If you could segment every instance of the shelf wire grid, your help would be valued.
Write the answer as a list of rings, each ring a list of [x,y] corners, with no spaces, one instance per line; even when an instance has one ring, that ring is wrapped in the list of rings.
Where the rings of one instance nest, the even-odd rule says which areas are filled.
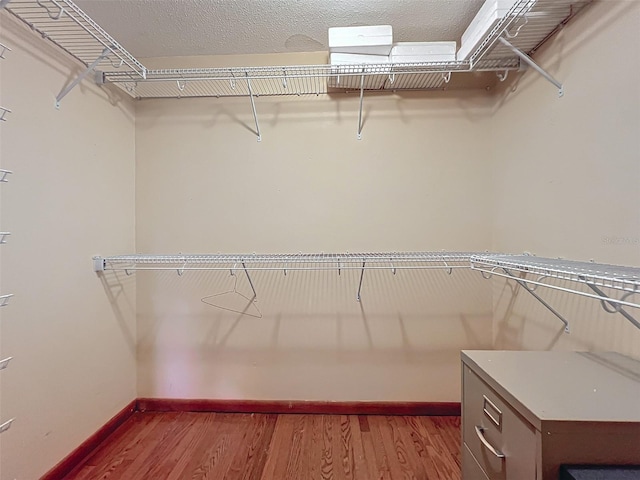
[[[105,72],[103,81],[115,84],[135,98],[217,97],[242,96],[250,96],[249,81],[254,96],[318,95],[345,90],[359,90],[364,78],[363,90],[382,90],[435,89],[440,88],[444,82],[443,72],[469,71],[469,63],[457,62],[439,62],[437,63],[345,65],[302,65],[253,67],[148,70],[146,80],[142,81],[130,72],[122,71]]]
[[[412,269],[419,270],[437,269],[450,271],[459,268],[468,269],[472,252],[414,252],[406,253],[390,252],[388,253],[325,253],[309,254],[305,253],[295,254],[206,254],[172,255],[130,255],[106,257],[100,258],[104,270],[123,270],[128,272],[138,270],[236,270],[245,269],[249,271],[263,270],[304,271],[335,270],[387,270],[391,271]]]
[[[99,69],[107,71],[122,69],[129,69],[128,74],[144,79],[146,75],[146,68],[130,53],[75,4],[70,0],[12,0],[5,7],[8,11],[35,30],[44,38],[49,40],[81,62],[87,67],[100,57],[107,48],[109,55],[98,64]]]
[[[144,82],[133,72],[111,70],[104,73],[102,81],[115,84],[134,98],[236,97],[250,95],[248,84],[250,80],[254,96],[318,95],[349,90],[359,90],[364,76],[363,89],[367,91],[380,90],[433,90],[442,88],[447,74],[451,72],[471,72],[469,62],[447,62],[350,65],[301,65],[254,67],[178,69],[148,70]],[[482,60],[473,71],[490,71],[519,69],[520,64],[517,58]]]
[[[525,255],[474,255],[471,259],[471,268],[492,274],[497,269],[505,269],[512,273],[517,272],[535,275],[544,279],[549,278],[603,287],[626,292],[640,293],[640,268],[556,259],[542,258]]]
[[[497,41],[502,35],[515,47],[525,53],[531,55],[559,29],[584,8],[594,0],[520,0],[510,10],[495,26],[484,39],[472,55],[470,61],[473,66],[484,61],[512,58],[514,53],[509,49]]]
[[[100,81],[113,83],[135,98],[227,97],[232,96],[262,96],[317,95],[347,90],[383,90],[429,90],[442,89],[450,72],[493,71],[518,69],[521,61],[506,47],[496,40],[504,34],[515,47],[526,53],[534,51],[560,27],[593,0],[520,0],[500,22],[489,32],[468,61],[439,62],[411,64],[351,65],[307,65],[231,68],[147,70],[140,62],[70,0],[13,0],[5,8],[48,39],[88,66],[101,56],[106,48],[110,55],[97,65],[103,73]]]

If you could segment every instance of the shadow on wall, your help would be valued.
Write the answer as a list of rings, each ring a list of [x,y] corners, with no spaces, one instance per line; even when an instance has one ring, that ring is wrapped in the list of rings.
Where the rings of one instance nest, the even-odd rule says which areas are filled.
[[[553,76],[557,75],[561,71],[565,58],[571,58],[578,50],[590,48],[590,42],[597,41],[599,32],[606,31],[623,17],[637,8],[634,2],[620,1],[622,2],[594,2],[586,7],[575,19],[578,23],[571,42],[567,42],[567,37],[562,30],[537,52],[532,57],[542,68]],[[522,73],[512,72],[502,86],[498,85],[496,92],[498,99],[493,108],[494,113],[515,97],[518,91],[522,91],[538,81],[539,74],[528,67]],[[539,63],[540,54],[543,53],[549,49],[550,55],[543,55],[546,59],[544,63]],[[549,95],[554,95],[555,86],[549,83]],[[564,78],[558,78],[559,82],[564,83]]]
[[[397,119],[404,125],[431,119],[438,121],[466,116],[469,121],[478,122],[490,117],[491,98],[483,89],[451,92],[398,92],[394,94],[367,91],[363,106],[363,127],[374,119]],[[227,97],[223,98],[171,98],[140,101],[138,112],[145,119],[137,126],[143,130],[165,125],[199,127],[209,130],[227,123],[236,124],[252,133],[256,133],[249,97]],[[276,127],[280,123],[307,123],[311,125],[321,122],[352,124],[356,129],[359,110],[359,96],[351,93],[314,96],[260,97],[255,99],[260,126]]]
[[[136,333],[131,329],[135,329],[135,322],[130,321],[135,315],[135,277],[129,276],[121,272],[112,271],[108,271],[98,275],[115,318],[122,332],[130,351],[135,355],[136,347]]]
[[[539,288],[534,291],[569,323],[569,333],[565,333],[565,327],[560,319],[520,285],[511,280],[494,279],[494,349],[550,350],[554,349],[584,351],[615,351],[631,356],[640,357],[640,330],[619,313],[609,313],[602,308],[602,303],[598,300],[547,288]],[[587,286],[558,281],[555,284],[560,287],[576,289],[587,294],[591,293]],[[640,319],[640,309],[624,307],[625,311],[636,319]],[[614,292],[609,294],[613,299],[619,296]]]
[[[459,351],[465,348],[491,348],[491,320],[490,283],[468,270],[454,270],[451,275],[438,271],[365,271],[360,302],[356,300],[360,270],[307,272],[288,271],[286,277],[282,271],[250,272],[257,294],[256,300],[244,272],[240,269],[233,276],[228,272],[186,272],[181,277],[172,272],[137,272],[139,381],[142,395],[156,394],[177,396],[210,395],[216,398],[262,398],[249,391],[256,386],[256,375],[269,378],[289,393],[273,394],[278,398],[333,398],[315,391],[314,377],[326,375],[356,391],[372,389],[367,398],[388,394],[404,382],[426,388],[424,379],[444,374],[451,390],[457,391]],[[192,387],[201,392],[208,384],[216,384],[216,394],[194,393]],[[225,391],[224,383],[232,384],[240,393],[230,394]],[[287,382],[295,383],[304,393],[297,396],[296,387],[288,388]],[[414,369],[431,369],[418,378]],[[345,398],[353,398],[355,394],[345,393]],[[239,387],[246,382],[252,385]]]

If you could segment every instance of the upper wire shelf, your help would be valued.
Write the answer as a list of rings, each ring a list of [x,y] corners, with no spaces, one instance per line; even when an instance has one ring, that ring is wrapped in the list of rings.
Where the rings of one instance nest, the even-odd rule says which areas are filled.
[[[504,37],[517,49],[529,55],[533,54],[543,44],[593,0],[521,0],[512,7],[507,15],[500,20],[484,39],[470,58],[471,65],[474,66],[481,62],[509,58],[513,58],[513,52],[500,43],[497,39]]]
[[[408,64],[358,65],[304,65],[232,68],[149,70],[70,0],[12,0],[5,5],[8,10],[41,34],[78,59],[91,69],[97,66],[101,72],[97,82],[114,84],[134,98],[226,97],[233,96],[317,95],[346,90],[428,90],[441,89],[449,80],[452,72],[505,71],[521,68],[521,59],[498,39],[505,37],[517,49],[527,54],[532,53],[561,27],[593,0],[519,0],[485,37],[467,61]]]
[[[383,269],[393,271],[411,269],[437,269],[450,270],[456,268],[468,268],[470,259],[474,252],[414,252],[406,253],[390,252],[388,253],[365,253],[309,254],[305,253],[293,254],[224,254],[132,255],[105,257],[94,257],[94,271],[117,270],[129,272],[137,270],[176,270],[180,273],[187,270],[269,270],[298,271]]]
[[[109,53],[97,64],[101,70],[128,69],[130,74],[142,78],[146,77],[146,68],[131,54],[84,12],[72,0],[11,0],[5,8],[33,29],[87,66],[91,65],[106,52]]]

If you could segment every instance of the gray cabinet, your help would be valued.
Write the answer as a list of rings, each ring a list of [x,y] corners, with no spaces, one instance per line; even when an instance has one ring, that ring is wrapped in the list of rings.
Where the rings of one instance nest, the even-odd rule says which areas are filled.
[[[484,351],[462,351],[462,437],[462,467],[464,480],[544,480],[557,479],[559,466],[565,464],[640,464],[640,362],[615,353]]]

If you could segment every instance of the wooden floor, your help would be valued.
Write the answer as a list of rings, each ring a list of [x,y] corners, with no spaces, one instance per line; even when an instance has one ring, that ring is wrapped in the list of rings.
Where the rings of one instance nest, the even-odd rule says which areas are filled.
[[[360,479],[365,480],[394,479],[460,479],[460,417],[374,416],[237,414],[173,413],[136,413],[69,476],[66,480],[111,479],[117,480],[140,479],[161,480],[165,479],[266,480]]]

